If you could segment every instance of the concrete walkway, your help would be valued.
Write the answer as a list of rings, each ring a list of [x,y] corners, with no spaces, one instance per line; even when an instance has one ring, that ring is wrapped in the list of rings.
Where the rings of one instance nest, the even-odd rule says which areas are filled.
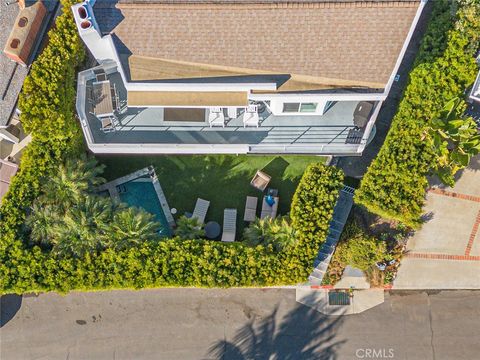
[[[313,309],[325,315],[348,315],[361,313],[377,306],[384,302],[384,289],[382,288],[359,290],[353,290],[349,305],[329,305],[329,292],[333,290],[323,289],[312,289],[309,287],[297,287],[296,294],[296,301]]]
[[[480,155],[472,161],[471,166],[458,175],[458,180],[453,188],[437,186],[433,186],[427,194],[425,210],[428,219],[422,227],[409,241],[407,247],[408,252],[402,261],[394,286],[395,289],[480,289],[480,183]]]

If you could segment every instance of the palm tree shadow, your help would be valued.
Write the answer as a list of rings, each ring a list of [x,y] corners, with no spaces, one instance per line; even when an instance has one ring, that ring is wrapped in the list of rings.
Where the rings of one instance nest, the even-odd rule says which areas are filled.
[[[312,309],[299,304],[295,310],[278,320],[278,306],[266,317],[258,321],[255,318],[239,329],[231,340],[219,340],[210,346],[207,358],[212,359],[245,360],[256,359],[262,360],[275,359],[289,360],[310,359],[329,360],[337,358],[336,351],[345,341],[335,340],[335,329],[342,323],[342,316],[328,317]]]
[[[23,296],[15,294],[7,294],[0,297],[0,328],[9,322],[17,313],[21,307]]]

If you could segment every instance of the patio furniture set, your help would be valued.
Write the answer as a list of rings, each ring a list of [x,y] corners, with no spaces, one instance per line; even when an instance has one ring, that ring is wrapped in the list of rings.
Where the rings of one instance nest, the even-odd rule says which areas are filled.
[[[245,108],[231,107],[226,108],[227,115],[225,118],[224,108],[218,107],[213,107],[209,109],[208,122],[210,127],[216,126],[220,126],[225,127],[226,122],[226,118],[231,119],[237,118],[237,113],[238,109],[244,109],[243,118],[243,123],[244,127],[251,126],[258,128],[259,124],[259,114],[257,105],[249,105]]]
[[[115,84],[111,84],[110,80],[108,80],[105,71],[101,70],[95,70],[95,79],[91,86],[87,86],[87,99],[93,109],[92,115],[93,115],[101,122],[101,130],[106,133],[115,131],[118,125],[118,120],[115,114],[117,112],[121,112],[119,97]]]
[[[252,186],[263,192],[267,190],[263,197],[262,206],[260,217],[262,219],[269,217],[273,219],[277,214],[279,199],[277,189],[266,189],[272,178],[262,171],[258,170],[251,182]],[[236,231],[237,209],[231,208],[224,209],[223,226],[221,241],[226,242],[231,242],[235,241]],[[187,217],[195,218],[201,226],[203,225],[210,205],[210,201],[198,197],[193,213],[185,213]],[[253,196],[247,196],[246,201],[244,217],[244,221],[249,222],[253,222],[256,218],[258,198]],[[208,239],[216,239],[220,234],[220,225],[214,221],[210,221],[205,224],[205,234]]]
[[[235,241],[236,227],[237,209],[228,208],[224,210],[224,214],[223,229],[221,241],[227,242],[231,242]],[[207,212],[210,205],[210,201],[198,198],[194,209],[191,218],[197,219],[198,223],[202,225],[204,224]],[[217,238],[220,234],[220,226],[217,222],[213,221],[209,221],[205,226],[205,234],[207,238],[212,239]]]
[[[277,189],[266,189],[272,178],[267,174],[259,170],[258,170],[251,182],[251,185],[255,188],[263,192],[266,190],[266,193],[263,197],[262,206],[260,216],[261,220],[262,219],[269,217],[273,219],[276,217],[278,209],[279,198]],[[249,222],[255,221],[256,217],[256,211],[257,207],[258,199],[257,197],[247,196],[244,217],[244,221]]]

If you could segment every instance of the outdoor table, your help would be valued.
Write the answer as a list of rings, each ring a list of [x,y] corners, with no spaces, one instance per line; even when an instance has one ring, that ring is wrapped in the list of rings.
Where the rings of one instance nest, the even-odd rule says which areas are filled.
[[[204,229],[205,229],[205,233],[207,238],[211,239],[215,239],[216,238],[220,235],[221,229],[221,228],[218,222],[212,221],[208,221],[210,222],[207,222]]]
[[[98,117],[109,116],[113,116],[113,102],[111,94],[110,85],[110,81],[106,80],[106,81],[95,82],[92,84],[95,104],[94,108],[95,114]]]

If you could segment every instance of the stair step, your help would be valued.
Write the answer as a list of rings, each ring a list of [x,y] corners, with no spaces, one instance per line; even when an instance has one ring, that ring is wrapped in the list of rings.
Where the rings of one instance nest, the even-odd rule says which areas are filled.
[[[328,267],[329,264],[324,262],[321,262],[315,269],[320,271],[325,272],[327,271]]]

